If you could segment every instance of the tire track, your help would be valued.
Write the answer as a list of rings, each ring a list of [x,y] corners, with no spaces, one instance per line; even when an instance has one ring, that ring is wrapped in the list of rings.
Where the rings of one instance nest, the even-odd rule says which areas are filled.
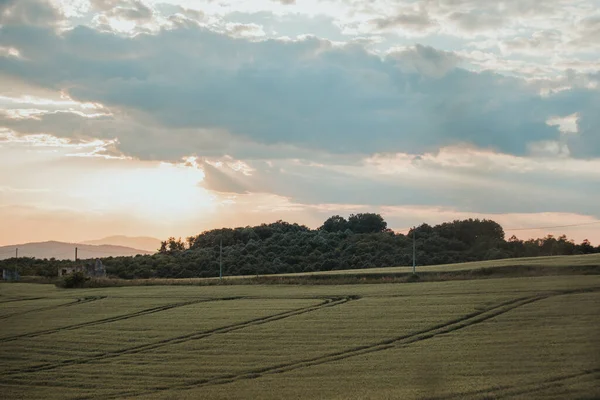
[[[8,299],[0,301],[0,304],[15,302],[24,301],[38,300],[49,299],[48,297],[31,297],[27,298],[16,298]]]
[[[84,298],[79,298],[71,302],[52,306],[43,307],[35,309],[0,316],[0,320],[1,320],[16,316],[21,316],[30,313],[34,312],[51,310],[59,308],[66,307],[88,303],[106,298],[108,296],[89,296]]]
[[[243,297],[230,297],[226,298],[204,299],[197,300],[193,300],[165,305],[151,308],[127,314],[111,317],[101,319],[88,322],[70,325],[52,329],[43,330],[22,334],[4,337],[0,337],[0,343],[4,342],[8,342],[24,338],[31,338],[63,331],[78,329],[84,327],[94,326],[128,319],[136,317],[143,316],[175,308],[199,303],[215,301],[221,301],[243,299]]]
[[[508,389],[505,393],[495,394],[495,398],[498,399],[528,394],[534,393],[543,390],[562,386],[564,382],[573,379],[585,377],[592,377],[597,374],[600,374],[600,368],[594,368],[596,369],[587,370],[582,372],[559,377],[552,378],[539,382],[535,382],[515,388]],[[597,380],[600,376],[595,377]]]
[[[486,396],[485,399],[491,396],[495,399],[505,398],[525,394],[533,393],[538,391],[561,386],[566,381],[578,378],[592,376],[600,373],[600,367],[595,369],[585,370],[581,372],[558,376],[538,381],[517,385],[492,386],[485,389],[480,389],[439,396],[427,397],[426,400],[446,400],[472,398],[482,398],[479,396]]]
[[[84,364],[95,361],[119,357],[123,355],[140,353],[171,345],[178,344],[201,339],[215,335],[222,334],[247,328],[253,326],[260,325],[311,312],[325,308],[340,305],[359,298],[359,296],[348,296],[344,297],[334,297],[326,298],[319,304],[278,313],[221,327],[160,340],[150,343],[134,346],[127,348],[86,357],[85,358],[69,359],[56,363],[39,365],[25,368],[10,370],[3,373],[3,377],[21,374],[52,370],[71,365]],[[2,382],[8,382],[6,379]]]
[[[555,296],[600,291],[600,287],[593,288],[548,292],[533,296],[522,297],[504,302],[485,310],[473,312],[462,317],[409,334],[381,341],[368,345],[360,346],[342,351],[299,361],[250,370],[240,374],[230,374],[208,379],[201,379],[182,384],[165,387],[165,385],[143,391],[130,391],[108,396],[94,397],[90,398],[117,399],[125,397],[136,397],[160,391],[171,390],[182,390],[208,386],[225,384],[241,380],[256,379],[266,375],[272,375],[292,371],[298,369],[324,364],[362,355],[394,348],[407,346],[413,343],[420,342],[437,336],[455,331],[478,324],[523,306]]]

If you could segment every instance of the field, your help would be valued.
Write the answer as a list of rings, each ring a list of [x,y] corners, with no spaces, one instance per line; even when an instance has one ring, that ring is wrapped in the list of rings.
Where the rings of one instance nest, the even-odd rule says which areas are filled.
[[[393,284],[317,285],[272,285],[145,286],[66,290],[39,284],[0,284],[0,399],[231,399],[240,398],[285,399],[303,398],[346,399],[581,398],[600,398],[600,275],[568,275]],[[588,265],[586,260],[572,259],[574,264]]]

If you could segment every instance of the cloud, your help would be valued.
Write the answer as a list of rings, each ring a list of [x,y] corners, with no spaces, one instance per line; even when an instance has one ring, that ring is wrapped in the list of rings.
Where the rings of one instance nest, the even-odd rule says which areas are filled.
[[[90,3],[93,9],[103,12],[105,16],[119,18],[127,20],[140,21],[147,21],[152,19],[153,13],[149,7],[139,0],[91,0]]]
[[[530,37],[518,37],[504,42],[500,45],[504,51],[509,53],[513,52],[515,53],[532,54],[544,54],[554,49],[562,43],[563,41],[562,33],[557,30],[546,30],[542,31],[537,31],[532,33]]]
[[[580,22],[582,30],[588,37],[590,39],[595,41],[600,39],[600,15],[595,15],[583,19]]]
[[[0,0],[0,25],[17,25],[42,26],[46,27],[56,25],[63,17],[59,11],[48,1],[32,0]]]
[[[260,25],[254,24],[229,23],[228,23],[225,27],[227,32],[232,36],[237,37],[254,37],[265,36],[265,33],[263,29]]]
[[[366,158],[362,167],[330,167],[312,168],[313,172],[309,176],[321,176],[319,188],[310,190],[302,185],[302,174],[294,174],[294,200],[307,203],[312,193],[318,193],[320,199],[326,198],[329,203],[343,202],[345,198],[352,203],[382,205],[405,204],[439,205],[477,212],[513,212],[570,211],[576,203],[578,212],[599,216],[593,201],[599,195],[600,169],[599,161],[575,160],[567,158],[545,157],[520,157],[467,147],[451,147],[423,155],[409,154],[379,154]],[[563,189],[557,190],[557,179]],[[308,174],[310,169],[305,167],[304,174]],[[528,193],[524,197],[518,193]],[[289,166],[286,170],[293,171]]]
[[[205,175],[204,179],[201,183],[201,186],[209,190],[220,193],[228,193],[245,194],[249,193],[243,181],[244,177],[242,173],[237,172],[225,165],[226,166],[217,167],[210,164],[210,163],[205,162],[201,165]]]
[[[597,52],[600,48],[600,14],[587,16],[578,20],[575,28],[570,30],[572,33],[572,38],[568,43],[569,47],[582,51]]]
[[[464,31],[469,32],[491,31],[500,28],[505,25],[506,22],[505,15],[495,13],[469,12],[454,12],[448,17],[449,21],[456,23],[458,27]]]
[[[340,27],[332,17],[319,14],[311,15],[306,15],[298,13],[280,13],[276,14],[272,12],[264,11],[253,13],[231,12],[224,15],[222,20],[225,24],[230,23],[257,24],[263,27],[266,34],[271,38],[277,38],[284,37],[295,38],[309,36],[313,36],[332,41],[339,42],[344,42],[348,41],[348,36],[342,34]]]
[[[0,1],[0,170],[15,170],[17,174],[0,174],[1,217],[24,221],[23,238],[38,224],[47,226],[46,236],[60,225],[78,232],[91,223],[107,234],[134,224],[159,236],[191,234],[211,227],[259,223],[284,218],[316,226],[333,213],[382,211],[392,227],[478,216],[539,226],[535,219],[586,221],[597,217],[600,182],[600,74],[597,59],[597,13],[584,2],[565,5],[564,0],[487,2],[475,0],[387,1],[298,2],[288,7],[275,2],[203,2],[190,9],[178,5],[134,0],[92,0],[91,8],[29,0]],[[160,223],[140,222],[136,213],[143,211]],[[72,208],[67,211],[53,210],[53,203]],[[69,226],[65,220],[73,216],[81,222]]]
[[[66,137],[78,140],[96,138],[106,138],[112,135],[108,132],[104,133],[101,129],[93,129],[101,126],[95,122],[111,120],[112,116],[103,114],[88,116],[82,112],[59,111],[45,112],[41,109],[39,114],[32,116],[25,116],[16,118],[7,111],[0,111],[0,126],[10,129],[17,132],[22,135],[41,134],[47,133],[57,137]]]
[[[237,39],[199,27],[182,27],[128,37],[80,26],[59,35],[47,30],[3,27],[0,45],[16,47],[25,59],[0,57],[0,67],[9,77],[46,88],[65,91],[76,101],[102,103],[114,113],[121,113],[141,125],[152,125],[155,134],[147,137],[132,130],[120,130],[119,143],[141,143],[128,148],[160,148],[176,130],[180,143],[194,142],[198,132],[219,131],[263,145],[287,145],[336,153],[375,153],[383,150],[421,152],[447,145],[466,142],[515,154],[527,154],[529,143],[557,139],[561,133],[545,123],[564,104],[566,115],[581,111],[581,123],[588,122],[592,132],[597,126],[591,111],[598,92],[591,89],[567,91],[559,96],[542,97],[522,80],[487,72],[477,73],[456,67],[460,58],[454,54],[419,45],[381,56],[370,54],[358,44],[339,45],[312,37],[295,40],[272,40]],[[184,154],[190,147],[173,141],[167,146]],[[589,134],[581,133],[580,141],[594,141]],[[134,156],[149,157],[137,150]],[[581,151],[572,149],[572,155]]]
[[[567,145],[558,141],[541,141],[539,142],[534,142],[529,145],[531,153],[536,156],[548,156],[567,157],[570,155],[570,151]]]
[[[574,112],[574,114],[563,117],[559,117],[555,116],[547,120],[547,124],[553,126],[557,126],[562,134],[574,134],[578,133],[577,122],[578,118],[578,114]]]
[[[418,73],[424,76],[428,76],[440,78],[457,66],[461,58],[454,53],[437,50],[429,46],[418,45],[396,52],[390,53],[389,57],[397,60],[399,67],[404,71],[410,73]]]
[[[160,11],[163,15],[172,16],[178,14],[183,16],[188,19],[199,21],[203,20],[206,16],[204,12],[200,10],[187,8],[183,7],[179,5],[164,3],[155,4],[155,8]]]
[[[354,155],[338,155],[327,158],[311,153],[281,154],[281,149],[261,149],[263,157],[271,155],[272,159],[253,159],[243,145],[211,150],[214,155],[198,162],[172,163],[165,169],[178,174],[161,175],[160,163],[125,159],[102,159],[64,157],[75,152],[88,152],[96,146],[56,140],[19,136],[0,143],[0,169],[12,168],[19,171],[19,175],[7,174],[0,177],[0,187],[24,188],[52,188],[42,196],[47,203],[73,207],[79,209],[114,207],[115,200],[133,213],[140,210],[140,203],[149,212],[169,213],[174,203],[194,210],[194,189],[207,190],[215,196],[219,208],[211,218],[199,222],[193,213],[185,214],[186,218],[197,222],[190,233],[209,222],[213,225],[257,223],[282,218],[317,223],[332,214],[362,211],[383,211],[390,207],[405,206],[406,216],[395,213],[395,228],[422,221],[413,219],[410,209],[416,205],[430,209],[449,210],[451,214],[468,216],[513,213],[574,213],[599,218],[597,203],[600,185],[600,160],[578,160],[566,157],[559,158],[546,153],[520,157],[467,146],[446,147],[436,151],[417,154],[384,152],[368,156]],[[0,204],[38,204],[41,196],[36,192],[7,190],[0,193]],[[245,160],[220,156],[232,150],[247,154]],[[426,221],[437,221],[438,216],[428,214]],[[155,204],[155,195],[161,197],[160,210]],[[153,130],[143,133],[152,141]],[[140,140],[127,146],[144,146]],[[158,149],[141,149],[150,155]],[[111,208],[109,216],[120,211]],[[171,142],[178,142],[178,137],[171,137]],[[188,143],[194,149],[203,147]]]
[[[126,7],[118,7],[107,12],[106,15],[110,17],[114,17],[121,18],[126,20],[143,21],[147,21],[152,19],[153,13],[151,9],[142,3],[138,1],[130,1]]]
[[[419,11],[414,11],[402,12],[392,16],[373,19],[371,22],[380,30],[385,30],[399,28],[409,31],[423,32],[437,26],[437,22],[430,17],[428,13],[423,10]]]
[[[202,165],[205,177],[200,186],[224,194],[255,194],[280,196],[294,203],[315,206],[326,204],[341,206],[345,204],[361,205],[367,208],[402,205],[440,206],[473,213],[542,212],[569,212],[575,209],[579,213],[599,217],[596,199],[600,194],[600,160],[576,160],[544,151],[523,158],[465,146],[444,148],[437,152],[421,154],[383,153],[363,158],[356,164],[346,164],[344,160],[331,159],[324,163],[316,163],[308,159],[244,160],[244,173],[234,166],[240,162],[230,158],[213,158]]]

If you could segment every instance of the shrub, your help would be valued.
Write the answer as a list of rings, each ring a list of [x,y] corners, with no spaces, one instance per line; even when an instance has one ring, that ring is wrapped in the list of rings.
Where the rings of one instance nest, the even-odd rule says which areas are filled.
[[[74,273],[67,275],[63,277],[62,282],[60,282],[60,286],[64,288],[80,288],[84,286],[86,282],[89,278],[85,276],[82,272],[74,272]]]

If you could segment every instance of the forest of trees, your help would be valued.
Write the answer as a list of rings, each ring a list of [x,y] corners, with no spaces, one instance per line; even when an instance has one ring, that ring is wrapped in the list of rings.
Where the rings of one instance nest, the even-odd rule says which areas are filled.
[[[579,245],[563,236],[556,237],[549,235],[540,239],[520,240],[513,236],[506,241],[503,228],[495,221],[473,219],[453,221],[433,226],[423,224],[405,234],[394,233],[379,214],[365,213],[350,215],[349,219],[336,215],[328,218],[321,227],[314,230],[302,225],[281,221],[252,227],[226,228],[211,230],[185,240],[170,238],[162,242],[156,254],[131,257],[110,257],[101,259],[109,275],[127,279],[138,278],[170,278],[213,277],[218,275],[221,243],[224,275],[248,275],[367,268],[407,265],[412,264],[413,234],[416,242],[417,265],[441,264],[506,258],[600,253],[600,246],[594,247],[586,239]],[[18,268],[22,275],[56,276],[58,268],[74,264],[74,261],[53,259],[11,258],[0,262],[0,268]]]

